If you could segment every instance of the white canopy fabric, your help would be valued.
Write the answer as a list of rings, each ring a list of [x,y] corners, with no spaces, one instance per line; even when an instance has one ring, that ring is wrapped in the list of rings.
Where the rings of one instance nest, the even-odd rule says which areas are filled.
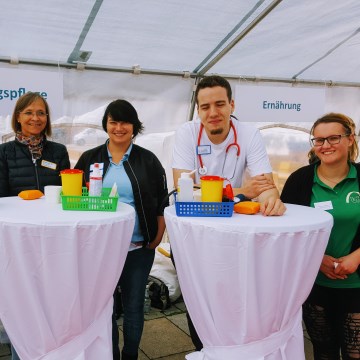
[[[62,73],[64,90],[63,116],[51,120],[56,124],[88,124],[101,129],[101,118],[105,105],[117,98],[124,98],[132,102],[145,126],[145,134],[173,132],[180,125],[193,117],[193,92],[200,77],[215,73],[228,77],[234,89],[239,82],[285,86],[322,87],[326,89],[325,111],[343,112],[353,118],[359,133],[360,113],[360,26],[360,2],[356,0],[229,0],[222,2],[215,0],[200,1],[116,0],[14,0],[3,3],[0,14],[0,31],[2,35],[0,46],[0,68],[41,70]],[[0,114],[0,130],[3,134],[11,131],[8,114]],[[291,124],[308,130],[314,119],[309,119],[309,124]],[[241,117],[241,109],[236,108],[236,114],[241,121],[253,121]],[[256,124],[261,127],[269,124]]]
[[[0,57],[5,62],[11,58],[36,63],[70,64],[85,63],[87,67],[130,69],[134,66],[139,66],[141,70],[177,73],[186,71],[194,74],[214,72],[242,77],[264,77],[360,83],[359,59],[359,31],[360,5],[357,0],[274,0],[230,0],[223,2],[212,0],[197,2],[190,0],[177,1],[143,0],[134,1],[128,0],[117,1],[113,0],[52,0],[14,0],[2,4],[0,30],[4,37],[1,42]],[[210,64],[215,59],[215,65]]]

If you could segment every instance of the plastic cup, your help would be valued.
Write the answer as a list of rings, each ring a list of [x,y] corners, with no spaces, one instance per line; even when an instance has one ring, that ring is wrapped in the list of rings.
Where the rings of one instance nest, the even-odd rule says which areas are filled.
[[[81,196],[82,194],[82,188],[83,172],[82,170],[74,169],[65,169],[60,172],[62,185],[62,191],[63,195],[68,196]]]
[[[47,203],[56,204],[60,203],[60,195],[62,187],[63,186],[50,185],[48,185],[44,187],[44,190],[45,200]]]
[[[201,178],[200,176],[201,190],[201,198],[202,202],[222,202],[223,190],[223,186],[224,178],[222,178],[218,176],[202,176]]]

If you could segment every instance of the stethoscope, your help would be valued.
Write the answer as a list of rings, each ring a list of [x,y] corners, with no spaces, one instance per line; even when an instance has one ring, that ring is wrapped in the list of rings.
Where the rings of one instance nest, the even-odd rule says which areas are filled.
[[[229,149],[233,146],[237,147],[236,148],[236,160],[234,168],[233,175],[230,177],[225,177],[228,179],[232,179],[234,176],[237,163],[240,153],[240,147],[238,143],[237,142],[237,133],[235,128],[231,120],[230,121],[230,126],[234,133],[234,142],[229,144],[226,148],[226,152],[224,161],[222,169],[222,177],[223,175],[224,167],[226,162]],[[198,154],[197,154],[200,166],[198,170],[199,174],[202,175],[206,175],[207,173],[207,169],[204,165],[202,159],[202,155],[201,155],[198,150]],[[204,126],[201,123],[198,137],[197,148],[199,147],[201,142],[201,138]]]

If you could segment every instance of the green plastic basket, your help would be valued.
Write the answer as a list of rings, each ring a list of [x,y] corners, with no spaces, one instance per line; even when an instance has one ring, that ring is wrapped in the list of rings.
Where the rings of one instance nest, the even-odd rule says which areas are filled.
[[[117,208],[118,198],[119,198],[117,193],[115,197],[109,197],[110,191],[111,193],[111,188],[103,188],[101,196],[88,196],[88,190],[85,186],[82,189],[82,196],[66,196],[61,193],[61,198],[62,206],[63,210],[88,211],[110,211],[115,212]]]

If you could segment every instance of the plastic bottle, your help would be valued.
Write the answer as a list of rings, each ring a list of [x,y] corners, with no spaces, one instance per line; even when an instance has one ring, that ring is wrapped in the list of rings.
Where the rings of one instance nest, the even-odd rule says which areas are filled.
[[[193,188],[194,184],[193,179],[191,176],[192,173],[182,172],[180,177],[178,181],[178,186],[179,190],[178,193],[179,201],[182,202],[192,202],[193,200]]]
[[[145,293],[144,306],[144,313],[147,314],[150,312],[151,308],[151,300],[149,294],[149,288],[150,284],[146,285]]]
[[[102,171],[100,168],[100,164],[98,163],[94,163],[92,173],[90,174],[89,191],[89,196],[101,196],[102,188]]]

